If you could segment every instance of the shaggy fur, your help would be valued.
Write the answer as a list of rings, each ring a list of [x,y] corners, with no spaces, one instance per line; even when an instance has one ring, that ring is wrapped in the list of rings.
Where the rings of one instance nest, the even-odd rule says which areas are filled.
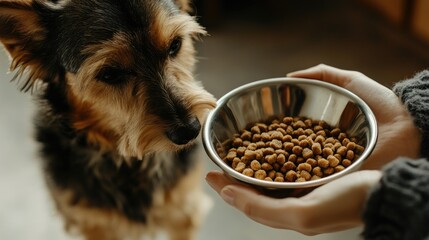
[[[37,92],[40,100],[39,111],[36,117],[36,137],[40,145],[47,183],[59,211],[64,218],[67,230],[82,234],[88,239],[138,239],[143,235],[153,236],[160,229],[168,232],[171,239],[184,240],[193,239],[206,209],[207,200],[198,184],[200,169],[199,165],[190,155],[207,110],[215,105],[215,100],[193,77],[195,59],[194,40],[205,34],[205,30],[187,12],[190,8],[186,0],[70,0],[48,1],[0,0],[0,40],[11,57],[11,69],[16,72],[15,78],[20,80],[22,90]]]

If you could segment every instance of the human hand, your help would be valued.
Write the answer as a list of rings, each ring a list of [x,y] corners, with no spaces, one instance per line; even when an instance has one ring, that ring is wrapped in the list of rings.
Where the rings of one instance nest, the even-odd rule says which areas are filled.
[[[350,174],[319,187],[301,198],[291,197],[279,199],[266,196],[249,186],[233,182],[223,174],[218,172],[211,172],[207,174],[206,180],[225,201],[245,214],[250,218],[262,224],[276,228],[283,228],[297,231],[307,235],[312,235],[342,230],[361,225],[361,216],[366,200],[369,188],[379,181],[382,172],[367,170],[363,170]],[[411,116],[395,94],[389,89],[360,73],[353,71],[347,71],[324,65],[319,65],[308,69],[291,73],[287,76],[316,79],[332,83],[350,90],[363,99],[373,111],[377,120],[379,133],[377,143],[372,153],[364,164],[363,168],[370,169],[378,169],[388,162],[393,160],[400,156],[407,156],[411,158],[419,157],[421,136],[414,124]]]
[[[313,235],[344,230],[361,225],[361,216],[366,200],[369,188],[378,182],[381,176],[381,172],[373,170],[364,170],[355,172],[335,180],[316,189],[301,198],[296,198],[292,197],[280,199],[269,197],[246,185],[233,182],[222,173],[214,171],[209,172],[206,177],[206,180],[213,189],[228,203],[255,221],[274,228],[279,228],[297,231],[306,235]]]
[[[379,169],[385,164],[395,159],[400,156],[406,156],[412,158],[419,158],[421,137],[419,130],[415,125],[411,116],[395,94],[389,89],[369,78],[361,73],[354,71],[348,71],[321,64],[317,66],[304,70],[294,72],[287,75],[290,77],[297,77],[315,79],[331,83],[345,88],[354,93],[364,100],[374,112],[378,125],[378,139],[375,147],[372,153],[365,162],[362,167],[364,169]]]

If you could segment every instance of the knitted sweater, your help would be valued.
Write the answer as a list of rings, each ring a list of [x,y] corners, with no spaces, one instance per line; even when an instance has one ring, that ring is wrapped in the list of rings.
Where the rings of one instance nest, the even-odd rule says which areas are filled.
[[[429,71],[423,71],[412,78],[398,83],[394,86],[393,90],[402,101],[414,118],[415,124],[422,131],[421,159],[415,160],[400,157],[383,168],[383,175],[379,183],[372,191],[369,197],[363,216],[365,227],[363,234],[364,239],[369,240],[429,240],[429,125]]]

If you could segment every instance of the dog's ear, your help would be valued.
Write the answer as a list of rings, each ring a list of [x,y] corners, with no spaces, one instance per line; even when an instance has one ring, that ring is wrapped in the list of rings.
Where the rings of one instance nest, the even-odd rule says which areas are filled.
[[[45,40],[47,36],[47,30],[42,23],[42,19],[43,5],[38,3],[40,1],[22,0],[6,0],[0,2],[0,41],[10,55],[12,59],[10,70],[17,70],[16,76],[21,77],[25,71],[28,78],[22,85],[22,90],[29,90],[37,79],[45,77],[48,70],[44,64],[43,56],[47,56],[44,50]]]
[[[39,26],[40,18],[33,8],[31,2],[25,1],[0,1],[0,40],[13,59],[23,54],[23,51],[31,51],[31,50],[37,42],[43,41],[45,31]]]

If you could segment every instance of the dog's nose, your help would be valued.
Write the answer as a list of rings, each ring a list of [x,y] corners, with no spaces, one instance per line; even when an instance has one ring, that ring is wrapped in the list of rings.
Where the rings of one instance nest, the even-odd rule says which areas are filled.
[[[198,118],[195,117],[190,119],[189,118],[188,122],[178,124],[174,127],[170,129],[166,132],[167,137],[174,143],[178,145],[182,145],[186,144],[197,137],[201,128],[201,125],[198,119]]]

